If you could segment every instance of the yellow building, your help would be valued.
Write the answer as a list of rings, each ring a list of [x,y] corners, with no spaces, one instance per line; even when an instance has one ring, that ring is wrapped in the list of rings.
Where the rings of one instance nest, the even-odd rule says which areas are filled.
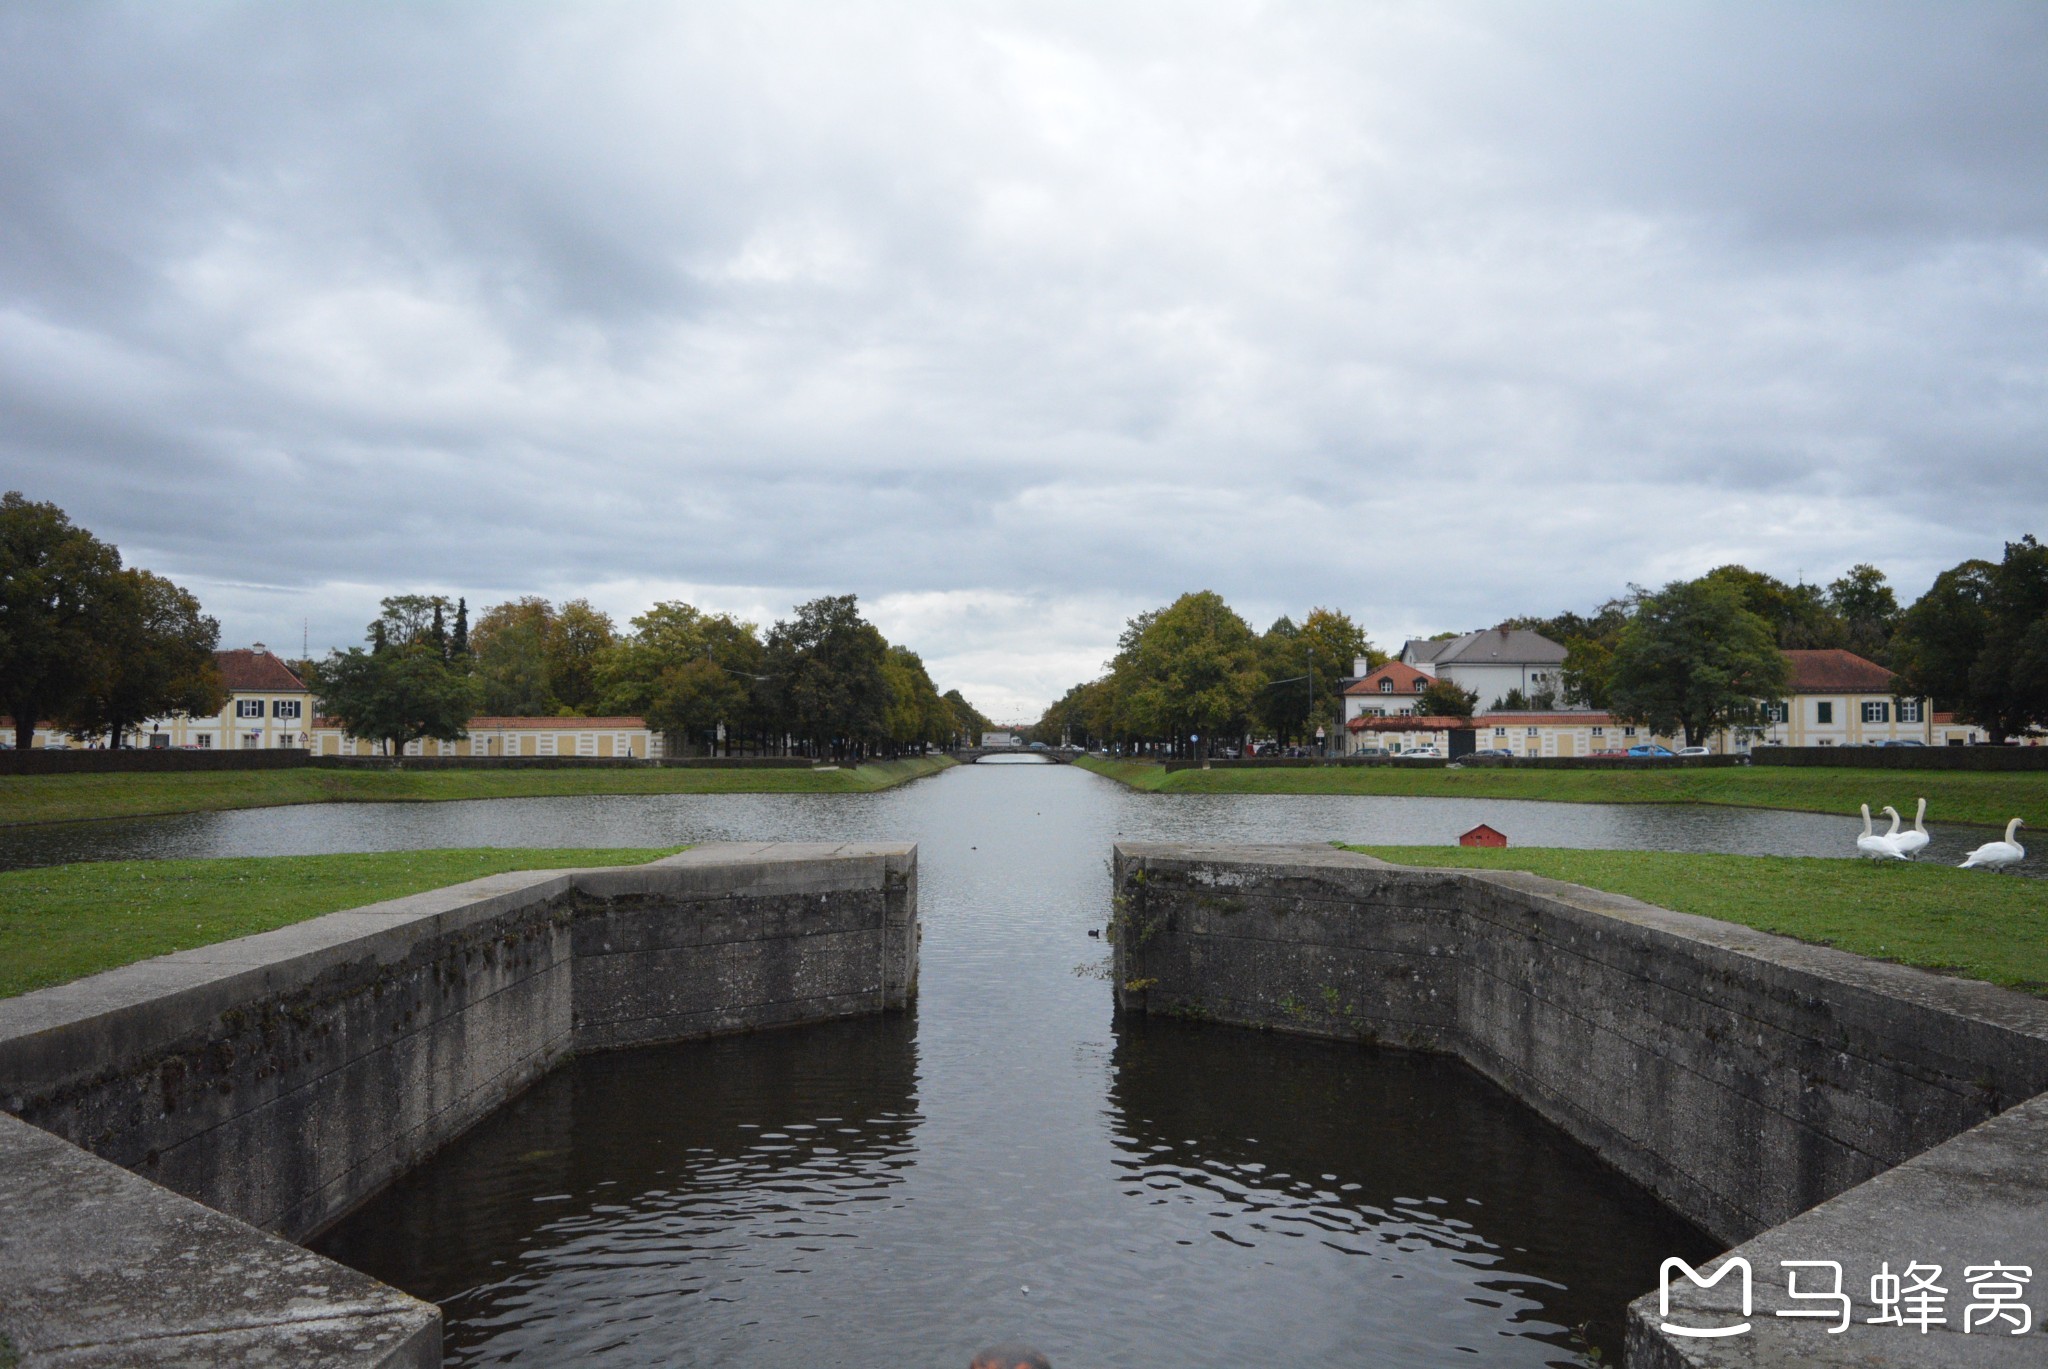
[[[406,746],[404,755],[434,757],[516,757],[659,758],[664,754],[661,734],[650,729],[642,717],[619,716],[590,718],[538,717],[478,717],[468,720],[468,737],[455,741],[414,741]],[[348,737],[337,719],[319,718],[311,733],[313,754],[327,756],[371,756],[383,754],[380,742]]]
[[[311,690],[289,666],[260,642],[250,648],[216,651],[215,661],[229,696],[219,714],[195,716],[173,715],[144,722],[129,736],[129,743],[139,748],[254,749],[302,748],[308,745],[313,710]]]
[[[1791,666],[1791,684],[1787,698],[1766,703],[1766,722],[1760,736],[1750,739],[1722,734],[1722,749],[1747,750],[1753,745],[1816,746],[1868,745],[1894,741],[1916,741],[1926,745],[1935,744],[1934,716],[1929,699],[1896,696],[1892,691],[1892,674],[1888,669],[1843,649],[1785,651]]]

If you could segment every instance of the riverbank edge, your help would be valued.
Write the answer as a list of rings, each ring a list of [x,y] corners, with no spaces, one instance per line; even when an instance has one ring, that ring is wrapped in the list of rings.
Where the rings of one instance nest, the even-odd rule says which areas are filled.
[[[508,798],[747,793],[877,793],[943,772],[958,763],[943,754],[841,767],[739,769],[686,767],[509,770],[457,767],[365,769],[361,772],[314,766],[245,772],[194,772],[160,775],[119,772],[102,775],[0,777],[0,829],[176,816],[184,814],[330,803],[458,802]],[[221,787],[225,792],[191,802],[42,817],[19,817],[17,793],[24,788],[134,788],[139,780],[151,786]],[[240,780],[283,793],[235,795],[230,787]],[[449,777],[492,780],[465,793]],[[873,773],[876,783],[863,782],[863,772]],[[852,784],[826,777],[851,776]]]
[[[916,846],[908,843],[717,843],[638,867],[502,875],[313,919],[280,930],[147,961],[0,1003],[0,1328],[28,1365],[48,1356],[141,1364],[161,1358],[432,1368],[441,1360],[440,1311],[290,1243],[315,1234],[575,1054],[906,1009],[917,980]]]
[[[1656,1369],[1876,1362],[1911,1368],[2001,1362],[1982,1337],[1918,1336],[1860,1321],[1839,1337],[1775,1313],[1812,1307],[1791,1301],[1781,1260],[1840,1260],[1853,1297],[1882,1261],[1941,1260],[1959,1278],[1963,1264],[2048,1262],[2048,1003],[1993,987],[1879,962],[1526,874],[1401,868],[1332,847],[1126,843],[1116,846],[1113,938],[1118,1009],[1455,1054],[1687,1217],[1731,1243],[1755,1272],[1755,1287],[1682,1288],[1667,1316],[1651,1292],[1630,1305],[1628,1364]],[[1747,1315],[1752,1294],[1760,1305],[1742,1335],[1705,1341],[1667,1333],[1665,1322],[1730,1326]]]
[[[1929,796],[1938,812],[1961,796],[1972,816],[1938,818],[1947,825],[1999,831],[2011,816],[2022,816],[2030,829],[2048,829],[2048,775],[2029,772],[1934,772],[1862,771],[1836,768],[1764,767],[1774,780],[1812,785],[1818,791],[1812,803],[1759,802],[1707,793],[1645,794],[1628,790],[1627,785],[1670,779],[1670,774],[1653,771],[1561,771],[1428,767],[1312,767],[1168,771],[1158,763],[1082,756],[1072,764],[1140,792],[1176,794],[1286,794],[1375,797],[1469,798],[1497,802],[1527,802],[1692,805],[1854,816],[1859,803],[1901,794],[1908,774]],[[1687,772],[1690,783],[1736,784],[1756,775],[1756,767],[1721,767]],[[1983,802],[1981,791],[2019,790],[2017,808],[1993,808]],[[1572,791],[1573,784],[1613,786],[1606,792]]]
[[[2048,884],[1956,869],[1945,862],[1879,862],[1828,857],[1537,847],[1458,847],[1337,843],[1337,847],[1402,867],[1512,870],[1604,892],[1880,961],[1988,983],[2048,1000],[2048,948],[2040,916]]]
[[[291,855],[89,862],[0,871],[0,990],[0,1001],[148,959],[271,931],[318,917],[498,874],[644,864],[683,852],[686,844],[656,848],[456,848]]]

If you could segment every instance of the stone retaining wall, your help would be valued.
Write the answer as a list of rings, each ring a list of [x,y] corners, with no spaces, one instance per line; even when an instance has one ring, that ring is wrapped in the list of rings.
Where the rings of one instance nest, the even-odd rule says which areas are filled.
[[[108,1188],[115,1208],[152,1194],[139,1223],[231,1221],[251,1268],[265,1260],[262,1231],[299,1241],[323,1228],[575,1053],[905,1008],[916,984],[915,847],[787,844],[703,846],[645,867],[499,875],[150,961],[0,1002],[0,1109],[76,1146],[62,1170]],[[39,1281],[60,1172],[38,1179],[49,1144],[0,1117],[0,1288],[0,1328],[26,1353],[90,1338],[109,1301],[73,1302],[85,1283]],[[163,1187],[99,1176],[108,1160]],[[147,1262],[129,1271],[138,1298],[153,1275]],[[336,1363],[412,1363],[368,1357]]]
[[[1948,1186],[2015,1219],[1973,1256],[2032,1265],[2048,1281],[2048,1097],[2001,1118],[2001,1111],[2048,1091],[2048,1003],[1990,986],[1877,962],[1520,873],[1408,870],[1331,848],[1119,844],[1116,856],[1116,980],[1122,1008],[1456,1053],[1687,1216],[1728,1241],[1777,1240],[1799,1214],[1862,1213],[1812,1230],[1843,1234],[1880,1204],[1875,1179],[1933,1166],[1982,1177],[1982,1193],[1962,1178]],[[1780,1364],[1855,1346],[1898,1364],[1964,1363],[1884,1327],[1829,1338],[1805,1321],[1783,1321],[1740,1341],[1684,1343],[1650,1328],[1630,1361],[1657,1364]],[[1950,1202],[1881,1207],[1895,1271],[1955,1242]],[[2015,1169],[2011,1146],[1987,1148],[1979,1133],[2014,1126],[2032,1155]],[[1774,1278],[1780,1307],[1786,1285],[1774,1261],[1758,1280]]]

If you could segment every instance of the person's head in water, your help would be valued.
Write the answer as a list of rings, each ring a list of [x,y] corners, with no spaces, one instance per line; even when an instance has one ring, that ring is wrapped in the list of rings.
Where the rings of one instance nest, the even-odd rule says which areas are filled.
[[[1052,1369],[1049,1360],[1037,1351],[1024,1347],[1007,1345],[991,1347],[983,1350],[974,1356],[969,1369]]]

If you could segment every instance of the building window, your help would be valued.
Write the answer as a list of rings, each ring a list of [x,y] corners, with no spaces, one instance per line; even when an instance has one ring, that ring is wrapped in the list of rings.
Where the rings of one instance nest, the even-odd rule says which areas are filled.
[[[1834,721],[1834,711],[1832,701],[1817,701],[1816,706],[1816,723],[1822,725],[1831,725]]]
[[[1493,735],[1497,737],[1506,737],[1506,728],[1503,726],[1497,726],[1493,728]]]
[[[296,699],[278,699],[273,701],[272,716],[279,719],[298,719],[301,715],[301,701]]]
[[[1425,692],[1429,682],[1426,678],[1419,678],[1415,681],[1414,688],[1415,692],[1419,694]]]
[[[259,719],[264,716],[264,701],[260,699],[243,698],[236,701],[236,718],[246,719],[253,718]]]
[[[1902,723],[1919,723],[1923,721],[1921,700],[1915,699],[1903,699],[1898,701],[1898,721]]]
[[[1395,690],[1393,680],[1384,678],[1379,683],[1379,688],[1382,693],[1391,693]]]
[[[1591,736],[1600,737],[1604,736],[1604,726],[1593,726],[1591,729]]]
[[[1637,729],[1633,726],[1627,726],[1623,728],[1623,735],[1626,737],[1634,737],[1637,733]]]
[[[1529,726],[1526,730],[1526,735],[1530,737],[1535,737],[1539,735],[1539,728],[1535,726]]]
[[[194,745],[200,749],[212,749],[213,738],[210,733],[193,733]]]
[[[1775,724],[1783,724],[1789,722],[1789,704],[1785,701],[1780,700],[1767,702],[1764,707],[1765,722]]]
[[[1890,707],[1886,701],[1864,701],[1861,707],[1861,719],[1865,724],[1890,722]]]

